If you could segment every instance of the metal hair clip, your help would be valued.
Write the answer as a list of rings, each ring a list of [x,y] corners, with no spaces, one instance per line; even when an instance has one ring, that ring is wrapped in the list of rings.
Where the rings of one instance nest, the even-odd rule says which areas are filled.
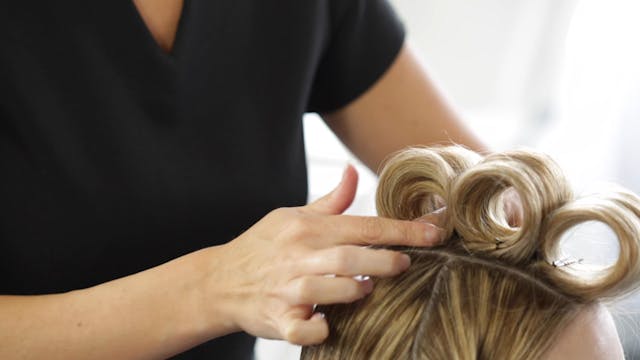
[[[502,245],[506,242],[503,240],[501,240],[497,238],[495,238],[495,245],[496,245],[495,249],[497,250],[501,248],[501,244]]]
[[[551,265],[556,268],[561,267],[568,266],[576,264],[580,264],[585,260],[582,258],[578,259],[564,258],[566,259],[553,261]]]

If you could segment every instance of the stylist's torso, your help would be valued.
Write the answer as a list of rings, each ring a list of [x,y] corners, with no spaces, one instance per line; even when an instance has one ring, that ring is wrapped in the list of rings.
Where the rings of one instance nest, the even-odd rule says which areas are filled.
[[[301,117],[307,111],[329,112],[343,106],[367,88],[390,63],[402,44],[402,30],[386,7],[376,1],[279,0],[275,1],[186,0],[170,53],[156,42],[133,3],[129,0],[97,2],[75,0],[59,1],[3,2],[0,6],[0,153],[0,294],[38,294],[62,292],[83,288],[141,271],[192,251],[231,240],[274,208],[305,204],[307,188]],[[235,334],[196,348],[191,355],[223,354],[232,359],[250,356],[253,340],[250,336]]]

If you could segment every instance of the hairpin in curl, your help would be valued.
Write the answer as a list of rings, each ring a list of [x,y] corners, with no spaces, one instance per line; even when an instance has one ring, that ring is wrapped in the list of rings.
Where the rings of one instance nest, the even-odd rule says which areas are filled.
[[[503,240],[501,240],[497,238],[495,238],[495,245],[496,245],[495,249],[497,250],[501,248],[501,246],[506,242]]]
[[[580,264],[585,260],[582,258],[578,259],[566,258],[561,260],[556,260],[551,263],[552,266],[556,268],[568,266],[576,264]]]

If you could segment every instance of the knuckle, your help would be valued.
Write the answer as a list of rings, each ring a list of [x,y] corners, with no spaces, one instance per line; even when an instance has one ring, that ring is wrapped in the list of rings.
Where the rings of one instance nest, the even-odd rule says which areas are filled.
[[[378,239],[382,234],[383,230],[382,228],[382,224],[380,220],[374,217],[369,217],[364,220],[362,227],[362,236],[364,239],[369,241]]]
[[[298,215],[299,216],[295,216],[289,220],[289,225],[288,225],[291,236],[297,239],[307,237],[310,233],[310,226],[307,220],[303,217]]]
[[[352,272],[353,264],[353,260],[351,252],[346,249],[342,248],[336,250],[333,256],[335,271],[339,274],[346,274]]]
[[[314,288],[313,283],[310,278],[306,277],[299,279],[295,288],[294,293],[294,299],[296,303],[301,304],[313,304],[312,296]]]

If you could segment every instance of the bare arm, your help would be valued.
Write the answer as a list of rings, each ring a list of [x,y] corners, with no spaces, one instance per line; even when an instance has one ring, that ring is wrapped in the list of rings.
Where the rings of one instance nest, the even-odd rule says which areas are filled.
[[[330,127],[351,150],[373,171],[379,170],[380,164],[390,154],[407,146],[441,144],[453,142],[467,146],[473,150],[482,152],[488,148],[468,130],[438,91],[410,49],[405,45],[392,65],[382,77],[366,92],[347,106],[337,111],[322,116]]]
[[[164,359],[213,338],[241,330],[261,337],[282,339],[302,345],[320,343],[328,334],[328,325],[323,317],[313,314],[313,305],[350,302],[361,298],[371,291],[373,284],[371,279],[360,281],[353,278],[357,275],[393,276],[408,268],[410,260],[405,255],[389,250],[367,248],[359,245],[390,245],[429,246],[441,241],[442,231],[431,224],[378,218],[340,215],[351,203],[355,195],[358,174],[349,166],[341,183],[333,192],[307,206],[274,210],[236,239],[224,245],[203,249],[146,271],[87,289],[61,294],[37,296],[0,296],[0,359]]]
[[[220,336],[235,330],[218,313],[203,317],[201,295],[205,260],[219,256],[220,248],[211,248],[188,255],[152,269],[127,277],[86,289],[60,294],[37,296],[0,296],[0,359],[152,359],[165,358],[185,350],[212,337]],[[209,288],[210,295],[216,290]],[[208,311],[216,311],[212,306]]]

